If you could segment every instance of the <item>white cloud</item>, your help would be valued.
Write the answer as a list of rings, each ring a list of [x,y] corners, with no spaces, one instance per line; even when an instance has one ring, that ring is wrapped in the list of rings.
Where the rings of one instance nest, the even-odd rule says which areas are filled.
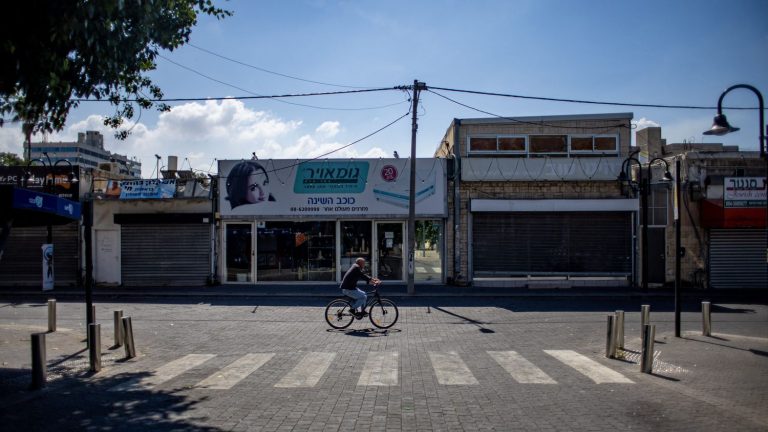
[[[15,123],[7,124],[0,128],[0,152],[7,152],[14,153],[20,156],[22,155],[23,151],[24,136],[21,130],[21,126],[16,126],[16,122]]]
[[[143,177],[150,177],[155,167],[155,153],[164,157],[160,164],[166,164],[166,155],[176,155],[179,159],[179,166],[187,167],[186,157],[193,168],[207,170],[212,167],[215,172],[214,159],[233,159],[250,158],[252,151],[261,159],[292,159],[317,157],[342,147],[345,143],[339,143],[332,140],[341,130],[339,121],[324,121],[310,134],[299,135],[303,122],[299,120],[284,120],[268,112],[251,110],[238,100],[225,100],[188,103],[174,107],[170,111],[160,115],[155,126],[149,126],[143,123],[127,124],[126,127],[133,127],[131,135],[124,142],[113,139],[114,131],[103,125],[102,117],[93,115],[68,127],[55,138],[59,141],[75,140],[78,132],[89,130],[98,130],[105,136],[105,148],[110,151],[137,158],[143,162],[142,171]],[[326,156],[330,158],[367,157],[388,157],[384,151],[375,147],[361,153],[351,146]]]
[[[661,125],[660,124],[652,120],[651,120],[644,117],[641,118],[635,122],[637,126],[636,130],[645,129],[643,128],[652,127],[658,127]]]
[[[326,121],[316,128],[316,132],[320,135],[327,138],[331,138],[335,136],[339,133],[340,129],[340,122],[336,121]]]

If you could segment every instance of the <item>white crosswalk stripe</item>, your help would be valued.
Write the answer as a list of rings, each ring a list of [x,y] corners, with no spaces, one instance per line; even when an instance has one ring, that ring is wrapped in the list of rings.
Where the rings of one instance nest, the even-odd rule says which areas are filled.
[[[517,382],[525,384],[556,384],[557,382],[546,374],[546,373],[515,351],[488,351],[486,352],[513,377]]]
[[[394,386],[398,384],[399,352],[369,352],[365,364],[358,381],[358,386]]]
[[[310,352],[305,355],[300,362],[279,381],[274,387],[283,388],[308,387],[313,387],[317,384],[331,364],[336,355],[335,353],[319,352]]]
[[[246,354],[227,366],[215,373],[211,375],[196,385],[196,387],[202,388],[222,390],[230,389],[239,382],[257,370],[273,357],[275,353],[256,353],[252,354]]]
[[[548,354],[565,364],[571,367],[589,378],[597,384],[608,383],[635,383],[621,374],[589,358],[571,350],[543,350]]]
[[[159,385],[215,357],[217,355],[209,354],[190,354],[159,367],[147,376],[133,379],[112,388],[108,391],[125,391],[144,390]]]
[[[458,354],[452,351],[450,352],[429,352],[429,356],[439,384],[448,385],[474,385],[479,384],[477,380]]]

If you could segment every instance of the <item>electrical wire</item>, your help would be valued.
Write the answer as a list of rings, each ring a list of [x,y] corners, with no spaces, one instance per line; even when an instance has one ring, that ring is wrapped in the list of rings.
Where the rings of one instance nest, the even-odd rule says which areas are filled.
[[[409,111],[394,120],[374,131],[358,139],[347,144],[325,153],[312,158],[296,162],[296,163],[278,168],[274,168],[271,170],[265,170],[265,174],[273,173],[281,170],[290,169],[295,167],[324,157],[349,147],[365,140],[390,127],[404,118],[411,114],[410,108]]]
[[[364,89],[371,87],[344,85],[312,80],[277,72],[257,66],[253,65],[225,56],[204,48],[195,45],[191,43],[187,43],[187,45],[198,50],[231,62],[250,68],[263,72],[295,80],[316,84],[335,87],[346,88]]]
[[[521,120],[516,118],[503,116],[468,105],[434,91],[430,87],[427,91],[456,104],[475,111],[498,118],[511,121],[516,123],[533,125],[535,126],[568,129],[586,129],[590,130],[599,129],[627,128],[632,129],[632,125],[628,126],[624,124],[618,124],[603,126],[584,127],[580,126],[571,126],[551,124],[543,122],[536,122]]]
[[[680,105],[648,104],[633,103],[613,102],[584,100],[546,97],[521,95],[460,89],[447,88],[443,87],[429,86],[429,89],[431,89],[481,95],[504,97],[526,99],[559,102],[585,104],[608,105],[634,107],[659,108],[678,109],[690,109],[717,110],[717,106],[702,106]],[[722,107],[723,109],[736,110],[759,110],[759,107]]]
[[[256,93],[213,77],[202,73],[192,68],[179,63],[162,55],[157,55],[161,58],[179,67],[189,71],[202,77],[217,83],[236,89],[255,96],[264,97],[283,103],[292,105],[324,110],[351,111],[372,110],[386,108],[408,102],[404,100],[396,103],[372,107],[350,108],[326,107],[304,104],[286,101],[274,96],[271,97]]]

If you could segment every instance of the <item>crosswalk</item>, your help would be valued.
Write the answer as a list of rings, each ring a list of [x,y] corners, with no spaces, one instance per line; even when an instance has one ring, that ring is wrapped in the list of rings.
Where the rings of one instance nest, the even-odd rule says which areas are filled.
[[[337,352],[301,352],[299,362],[286,362],[284,358],[278,361],[276,353],[248,353],[214,371],[192,387],[197,389],[218,390],[229,390],[271,362],[289,368],[272,386],[276,388],[314,388],[338,359]],[[109,389],[114,392],[153,389],[173,379],[192,372],[199,376],[217,355],[213,354],[189,354],[160,366],[143,376],[129,380]],[[547,355],[566,367],[556,372],[561,375],[575,372],[597,384],[634,384],[632,380],[620,373],[584,355],[572,350],[543,350]],[[516,351],[486,351],[485,354],[513,380],[517,383],[525,385],[554,385],[559,383],[552,376],[554,367],[549,361],[544,367],[549,373]],[[428,358],[437,383],[446,386],[473,386],[481,384],[460,353],[453,351],[428,351]],[[396,386],[400,384],[400,353],[395,351],[368,352],[357,382],[357,386]],[[483,370],[487,371],[489,366],[483,365]]]

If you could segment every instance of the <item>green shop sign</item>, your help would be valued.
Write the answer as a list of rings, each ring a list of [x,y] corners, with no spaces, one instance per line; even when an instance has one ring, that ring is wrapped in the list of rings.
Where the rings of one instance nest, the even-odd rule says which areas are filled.
[[[369,162],[365,161],[333,162],[322,161],[320,162],[307,162],[299,165],[294,184],[294,193],[306,194],[317,193],[362,193],[365,189],[369,167]]]

